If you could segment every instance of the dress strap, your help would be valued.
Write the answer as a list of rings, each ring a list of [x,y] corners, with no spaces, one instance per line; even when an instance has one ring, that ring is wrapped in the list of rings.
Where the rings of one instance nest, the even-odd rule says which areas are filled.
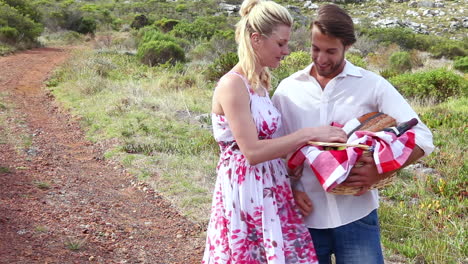
[[[246,87],[248,92],[250,93],[248,94],[253,94],[254,92],[251,88],[251,87],[247,79],[241,74],[235,71],[231,71],[226,74],[233,74],[239,76],[243,81]]]

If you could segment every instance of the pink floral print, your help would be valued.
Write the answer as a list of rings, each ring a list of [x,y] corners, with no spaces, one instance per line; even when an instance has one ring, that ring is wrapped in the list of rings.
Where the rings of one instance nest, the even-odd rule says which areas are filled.
[[[272,160],[251,166],[240,151],[230,130],[229,125],[224,116],[212,114],[213,131],[215,139],[219,143],[221,151],[217,169],[217,177],[213,197],[211,218],[208,225],[205,251],[202,264],[251,264],[264,263],[275,264],[318,263],[310,234],[304,225],[301,215],[296,209],[284,163],[281,159]],[[272,104],[269,97],[260,97],[249,88],[252,116],[257,128],[259,138],[264,139],[271,138],[280,125],[280,114]],[[249,87],[245,79],[239,74],[231,72],[240,76]]]

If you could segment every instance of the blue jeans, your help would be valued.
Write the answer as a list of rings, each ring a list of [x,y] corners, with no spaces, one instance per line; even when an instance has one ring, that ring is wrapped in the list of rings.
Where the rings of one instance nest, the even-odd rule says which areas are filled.
[[[309,228],[309,232],[311,233],[318,259],[320,264],[331,264],[331,255],[335,254],[336,264],[382,264],[384,263],[380,239],[380,230],[378,220],[377,210],[373,210],[370,214],[363,218],[343,226],[329,229],[317,229]]]

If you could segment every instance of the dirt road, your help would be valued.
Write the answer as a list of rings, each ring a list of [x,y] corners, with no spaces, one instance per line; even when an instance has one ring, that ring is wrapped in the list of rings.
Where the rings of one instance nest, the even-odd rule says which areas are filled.
[[[168,263],[200,263],[204,242],[200,235],[202,227],[195,225],[178,214],[164,198],[143,185],[139,184],[118,165],[109,163],[102,159],[102,149],[85,140],[83,133],[75,119],[60,107],[46,91],[43,83],[55,67],[69,58],[68,49],[40,48],[0,58],[0,263]],[[15,141],[15,137],[23,140]]]

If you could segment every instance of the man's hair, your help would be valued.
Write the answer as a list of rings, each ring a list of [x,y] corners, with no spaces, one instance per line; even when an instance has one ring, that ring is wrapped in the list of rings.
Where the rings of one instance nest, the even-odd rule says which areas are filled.
[[[262,84],[268,89],[270,85],[270,75],[266,67],[259,76],[255,72],[255,66],[257,61],[257,57],[251,44],[250,35],[256,32],[264,36],[270,36],[277,27],[281,25],[292,27],[293,23],[293,19],[286,8],[272,1],[266,0],[244,0],[239,11],[241,18],[236,27],[236,41],[238,44],[238,53],[240,65],[254,90]]]
[[[314,25],[324,34],[340,39],[344,46],[353,45],[356,41],[354,26],[352,19],[345,10],[336,5],[332,4],[327,4],[320,7],[317,12],[317,16],[311,24],[311,31]]]

